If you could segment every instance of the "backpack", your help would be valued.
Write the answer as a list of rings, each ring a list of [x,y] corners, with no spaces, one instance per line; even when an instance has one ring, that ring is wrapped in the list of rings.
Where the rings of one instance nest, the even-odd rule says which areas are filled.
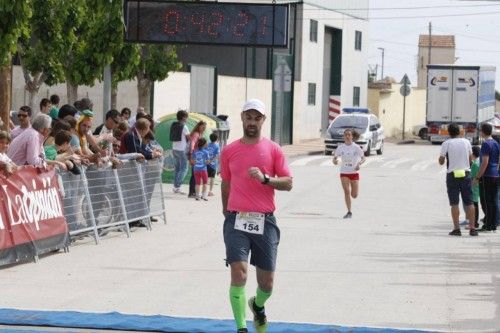
[[[182,139],[182,137],[184,126],[185,125],[177,121],[175,122],[173,122],[170,129],[170,141],[174,142],[183,140]]]

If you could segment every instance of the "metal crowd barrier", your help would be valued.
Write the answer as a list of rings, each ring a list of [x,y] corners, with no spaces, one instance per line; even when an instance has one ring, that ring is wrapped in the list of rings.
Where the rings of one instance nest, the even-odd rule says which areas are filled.
[[[116,168],[109,166],[99,168],[92,166],[79,168],[81,174],[75,174],[71,172],[59,172],[65,215],[71,237],[85,233],[92,235],[97,245],[102,234],[102,230],[115,227],[120,228],[130,237],[130,223],[139,221],[147,226],[151,230],[151,216],[159,216],[166,225],[165,199],[162,186],[161,177],[162,165],[161,160],[150,160],[142,163],[134,161],[124,161],[123,165]]]

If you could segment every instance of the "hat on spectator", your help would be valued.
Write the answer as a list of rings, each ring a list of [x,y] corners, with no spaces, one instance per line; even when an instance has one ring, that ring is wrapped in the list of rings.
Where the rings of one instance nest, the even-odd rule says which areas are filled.
[[[266,113],[265,106],[263,102],[257,99],[249,99],[251,100],[247,100],[243,106],[242,111],[243,112],[251,110],[255,110],[262,114],[262,115],[266,115]]]
[[[92,111],[88,109],[84,110],[80,113],[82,113],[82,115],[89,117],[93,117],[94,115]]]

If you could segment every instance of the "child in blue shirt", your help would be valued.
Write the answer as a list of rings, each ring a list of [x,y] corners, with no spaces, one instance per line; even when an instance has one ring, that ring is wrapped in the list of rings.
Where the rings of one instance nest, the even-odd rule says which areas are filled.
[[[207,142],[205,138],[199,138],[197,143],[196,148],[191,157],[191,163],[193,167],[195,182],[195,187],[196,195],[195,199],[199,201],[200,199],[208,201],[207,195],[207,186],[208,180],[207,165],[211,162],[208,150],[207,149]]]
[[[219,156],[220,156],[220,148],[218,142],[218,136],[216,133],[212,133],[209,138],[211,142],[208,145],[207,149],[209,153],[211,162],[207,167],[207,171],[209,179],[209,191],[208,196],[212,196],[214,195],[212,191],[214,184],[214,179],[217,172]]]

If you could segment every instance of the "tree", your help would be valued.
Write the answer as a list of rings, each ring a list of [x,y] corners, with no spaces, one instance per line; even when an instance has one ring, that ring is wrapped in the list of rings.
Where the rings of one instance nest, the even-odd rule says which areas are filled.
[[[27,0],[12,0],[6,1],[0,1],[0,88],[0,112],[3,123],[3,128],[8,130],[9,118],[11,99],[11,64],[12,54],[16,51],[18,38],[27,33],[27,24],[32,12],[31,9],[31,1]]]
[[[50,84],[56,84],[64,81],[64,71],[58,56],[64,51],[58,48],[62,40],[65,33],[62,29],[62,24],[57,12],[58,0],[32,0],[33,8],[33,13],[28,26],[29,32],[29,36],[20,38],[18,44],[18,51],[25,81],[25,88],[28,92],[29,100],[28,105],[35,111],[34,100],[38,93],[41,84],[46,81]]]
[[[176,47],[169,45],[143,44],[140,48],[140,63],[136,74],[137,78],[139,105],[143,107],[148,114],[150,111],[150,96],[152,83],[156,81],[162,81],[168,77],[169,72],[177,70],[181,68],[181,64],[177,58]]]
[[[137,73],[141,59],[140,56],[140,46],[137,44],[127,43],[123,42],[122,46],[119,50],[117,54],[113,55],[113,60],[111,64],[112,81],[111,104],[112,109],[117,109],[117,99],[118,83],[122,81],[134,79]]]
[[[120,45],[122,38],[122,21],[121,12],[122,0],[109,0],[105,1],[99,0],[57,0],[63,28],[66,33],[61,45],[62,50],[61,59],[67,86],[68,102],[72,103],[77,100],[78,86],[83,85],[93,86],[96,79],[102,79],[104,67],[111,63],[113,54]]]

